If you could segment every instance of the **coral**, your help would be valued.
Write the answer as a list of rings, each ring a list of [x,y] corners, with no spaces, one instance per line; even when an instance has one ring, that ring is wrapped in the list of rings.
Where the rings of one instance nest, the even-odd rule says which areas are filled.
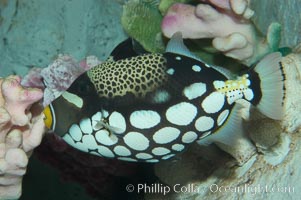
[[[43,77],[41,75],[42,68],[31,68],[31,70],[25,75],[21,81],[21,85],[27,87],[32,87],[39,88],[43,90],[45,87],[42,81]]]
[[[154,52],[161,52],[165,49],[162,41],[160,23],[161,25],[162,17],[156,5],[157,0],[130,0],[124,5],[123,10],[121,21],[124,28],[127,33],[141,44],[147,51]]]
[[[203,38],[213,38],[212,43],[213,47],[222,52],[227,56],[237,59],[246,64],[250,64],[256,61],[268,52],[277,51],[280,39],[280,24],[275,24],[271,25],[266,38],[260,36],[252,23],[249,19],[254,13],[248,6],[248,2],[245,0],[227,0],[223,1],[217,0],[203,0],[203,2],[211,4],[203,4],[201,3],[196,6],[179,3],[172,5],[163,19],[162,24],[162,31],[165,36],[170,37],[176,32],[181,31],[184,38],[196,39]]]
[[[42,68],[32,68],[27,75],[23,78],[22,83],[23,86],[40,88],[44,90],[43,107],[47,106],[55,99],[59,96],[67,89],[68,89],[74,80],[83,73],[92,67],[101,63],[95,56],[89,56],[79,62],[69,55],[59,55],[57,59],[55,60],[45,68],[41,69]]]
[[[41,108],[37,105],[33,106],[34,103],[40,100],[43,96],[42,90],[35,88],[25,88],[20,85],[21,78],[17,76],[8,76],[10,77],[0,79],[0,83],[1,87],[0,92],[0,172],[1,176],[0,197],[2,199],[10,199],[17,198],[21,195],[22,177],[25,173],[28,162],[28,158],[31,154],[33,149],[40,144],[44,131],[43,113],[41,115]]]
[[[162,15],[165,15],[168,10],[168,9],[172,4],[177,3],[187,3],[191,0],[161,0],[158,8],[159,8],[160,11]]]

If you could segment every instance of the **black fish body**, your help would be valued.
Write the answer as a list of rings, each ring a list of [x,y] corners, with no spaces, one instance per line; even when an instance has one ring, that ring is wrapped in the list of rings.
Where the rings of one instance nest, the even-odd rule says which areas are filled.
[[[284,75],[280,63],[281,56],[277,53],[266,58],[255,68],[233,80],[229,80],[229,75],[218,68],[209,65],[194,57],[180,44],[181,51],[168,51],[163,54],[152,54],[134,55],[116,60],[112,59],[100,65],[93,68],[79,77],[63,95],[53,102],[51,106],[52,128],[57,134],[61,135],[68,144],[82,151],[101,156],[129,161],[157,162],[168,159],[181,152],[190,144],[208,137],[217,137],[224,132],[229,132],[229,124],[233,124],[233,120],[236,116],[235,102],[240,99],[244,99],[252,103],[270,117],[277,119],[281,118],[281,106],[284,96]],[[271,110],[265,96],[271,96],[272,93],[277,99],[275,103],[279,108]],[[272,82],[266,83],[260,79],[266,75],[271,76]],[[262,69],[261,65],[272,64],[272,70]],[[271,91],[271,86],[274,82],[275,88]],[[174,44],[170,44],[170,49],[174,48]]]

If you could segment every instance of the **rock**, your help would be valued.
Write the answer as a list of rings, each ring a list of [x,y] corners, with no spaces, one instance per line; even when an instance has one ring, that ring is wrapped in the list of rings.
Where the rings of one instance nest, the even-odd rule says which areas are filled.
[[[282,40],[280,46],[284,46],[293,47],[301,41],[300,34],[296,34],[301,28],[300,19],[301,5],[299,0],[294,0],[286,1],[285,3],[281,0],[268,1],[256,0],[251,0],[251,7],[255,12],[254,18],[252,19],[255,23],[259,30],[265,34],[267,33],[267,27],[273,22],[279,22],[282,26]]]
[[[282,125],[285,130],[285,132],[292,133],[299,129],[301,125],[300,111],[301,109],[299,92],[296,92],[301,90],[301,45],[299,45],[293,50],[297,53],[290,54],[283,59],[282,61],[286,75],[287,84],[286,85],[286,97],[287,95],[285,106],[285,116],[283,122],[282,120]]]
[[[45,67],[55,59],[59,53],[69,54],[77,60],[81,60],[88,55],[96,55],[100,60],[105,60],[113,48],[126,37],[122,29],[120,21],[123,6],[115,1],[98,0],[84,1],[79,0],[67,1],[30,0],[26,1],[10,0],[0,5],[0,47],[0,59],[1,63],[0,70],[0,75],[5,76],[9,74],[16,73],[22,75],[26,74],[29,68],[33,66]]]

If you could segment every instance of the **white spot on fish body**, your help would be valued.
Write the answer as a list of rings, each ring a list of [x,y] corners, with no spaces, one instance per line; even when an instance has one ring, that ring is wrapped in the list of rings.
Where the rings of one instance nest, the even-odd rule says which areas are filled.
[[[126,128],[126,122],[124,117],[118,112],[114,111],[114,113],[113,111],[109,118],[109,125],[113,127],[114,128],[114,132],[118,134],[121,134],[125,132]]]
[[[170,94],[165,90],[160,90],[156,91],[156,92],[153,97],[153,103],[162,103],[167,102],[170,98]]]
[[[179,56],[176,56],[175,58],[176,60],[180,60],[183,59]]]
[[[186,97],[190,100],[197,98],[203,95],[206,91],[206,84],[204,83],[198,82],[200,83],[194,83],[184,88],[183,93]]]
[[[180,151],[179,152],[183,150],[185,147],[184,145],[180,144],[174,144],[173,146],[172,144],[172,149],[176,151]]]
[[[98,151],[102,156],[111,158],[115,157],[114,153],[108,148],[103,146],[98,146]]]
[[[166,144],[177,139],[180,134],[180,130],[177,129],[172,127],[164,127],[159,130],[153,135],[153,139],[156,143],[161,144]]]
[[[201,67],[198,65],[193,65],[192,68],[192,70],[196,72],[200,72],[201,71]]]
[[[170,155],[163,156],[162,159],[165,160],[166,160],[176,155],[174,154],[168,154]]]
[[[251,85],[251,83],[249,79],[246,80],[246,85],[249,86]],[[248,79],[248,76],[247,77]]]
[[[88,149],[96,149],[99,145],[97,144],[93,135],[84,135],[82,139],[82,143],[85,145],[87,149],[86,150],[87,153]]]
[[[242,92],[239,90],[236,90],[227,92],[226,97],[227,95],[227,100],[228,104],[232,105],[230,104],[232,104],[237,100],[242,98],[243,96]]]
[[[137,162],[137,160],[132,158],[124,157],[119,157],[118,159],[123,161],[136,162]]]
[[[197,114],[197,109],[193,104],[185,102],[181,102],[168,108],[166,112],[166,116],[167,120],[176,125],[187,125],[191,123],[193,121]]]
[[[151,160],[146,160],[146,162],[153,163],[159,162],[159,160],[157,159],[149,159]]]
[[[173,68],[169,68],[166,72],[167,74],[172,75],[174,74],[175,70]]]
[[[103,129],[98,131],[95,133],[95,139],[100,143],[104,145],[110,146],[117,143],[118,142],[118,138],[113,134],[110,134],[107,130]]]
[[[108,111],[103,109],[102,111],[101,109],[102,115],[105,119],[106,118],[109,116],[109,112]]]
[[[100,120],[102,120],[102,114],[101,112],[97,112],[97,113],[93,115],[91,119],[92,119],[92,126],[94,131],[101,129],[102,127],[99,123]]]
[[[185,143],[191,143],[195,141],[198,137],[198,136],[195,132],[191,131],[187,132],[182,136],[182,142]]]
[[[90,134],[93,132],[92,126],[91,124],[91,120],[89,118],[85,118],[81,120],[79,124],[81,129],[83,133]]]
[[[124,142],[131,148],[135,150],[142,151],[148,148],[149,146],[149,140],[142,134],[138,132],[130,132],[124,136]]]
[[[210,135],[211,133],[211,131],[209,131],[204,133],[203,132],[202,136],[200,136],[198,140],[200,140]]]
[[[225,99],[225,95],[219,92],[213,92],[203,100],[202,104],[201,104],[204,111],[208,113],[215,113],[221,110],[221,109],[224,105]]]
[[[206,131],[212,128],[213,128],[214,124],[214,120],[210,117],[204,116],[202,116],[196,120],[195,124],[195,128],[199,131]]]
[[[65,134],[62,138],[63,138],[63,140],[69,144],[69,145],[74,146],[74,140],[69,134]]]
[[[227,109],[225,110],[221,113],[220,114],[217,119],[217,125],[220,126],[222,125],[227,118],[229,114],[229,110]]]
[[[77,124],[73,124],[69,129],[69,133],[72,139],[76,141],[80,141],[81,140],[83,135],[82,136],[82,132],[80,128]]]
[[[140,129],[146,129],[151,128],[159,124],[160,120],[161,119],[159,114],[157,112],[150,110],[140,110],[138,111],[134,111],[130,116],[130,121],[132,125],[133,126]]]
[[[79,150],[84,152],[88,152],[88,150],[89,146],[86,146],[88,145],[81,142],[76,142],[76,144],[69,134],[65,134],[63,137],[63,140],[71,146]],[[96,148],[96,147],[94,148],[95,150]],[[93,149],[93,148],[89,148],[92,149]]]
[[[136,158],[141,159],[150,159],[154,157],[150,154],[146,153],[138,153],[137,155],[136,153]]]
[[[215,88],[215,89],[219,89],[225,87],[226,85],[224,81],[222,81],[216,80],[218,81],[214,81],[213,84]]]
[[[153,149],[152,152],[155,156],[156,155],[160,156],[165,155],[171,152],[170,151],[170,150],[166,148],[162,147],[157,147]]]
[[[203,64],[208,68],[212,67],[208,64],[206,63],[205,63]]]
[[[129,156],[131,155],[131,151],[127,148],[123,146],[119,145],[115,147],[114,147],[113,151],[116,152],[114,153],[120,156]]]
[[[64,93],[63,91],[62,97],[67,101],[70,103],[71,103],[77,107],[78,108],[82,108],[83,106],[83,99],[80,97],[74,94],[67,91],[65,91]]]
[[[244,92],[243,90],[244,97],[247,98],[245,99],[249,101],[253,99],[254,98],[254,94],[252,90],[248,88],[248,90],[247,88]]]

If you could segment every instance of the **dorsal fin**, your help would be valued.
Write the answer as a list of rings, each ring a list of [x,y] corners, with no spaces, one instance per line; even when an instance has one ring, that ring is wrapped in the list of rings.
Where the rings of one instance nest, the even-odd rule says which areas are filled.
[[[141,45],[136,41],[132,38],[128,38],[116,46],[110,55],[113,60],[115,61],[123,59],[132,57],[145,53],[147,53]]]
[[[222,74],[229,79],[234,79],[235,77],[235,75],[229,70],[225,68],[218,66],[214,65],[210,65],[211,67]]]
[[[165,51],[170,53],[174,53],[189,57],[197,60],[203,62],[201,59],[191,52],[189,50],[185,45],[183,41],[182,34],[181,32],[175,32],[171,38],[168,43]]]

